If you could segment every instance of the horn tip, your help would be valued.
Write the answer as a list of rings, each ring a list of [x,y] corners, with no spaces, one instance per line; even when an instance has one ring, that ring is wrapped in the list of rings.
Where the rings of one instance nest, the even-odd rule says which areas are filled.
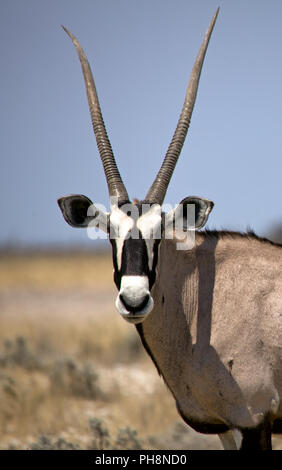
[[[61,25],[62,28],[72,40],[73,41],[75,41],[75,36],[63,25]]]
[[[219,6],[214,14],[213,19],[214,23],[215,22],[219,13],[220,9],[220,8]]]

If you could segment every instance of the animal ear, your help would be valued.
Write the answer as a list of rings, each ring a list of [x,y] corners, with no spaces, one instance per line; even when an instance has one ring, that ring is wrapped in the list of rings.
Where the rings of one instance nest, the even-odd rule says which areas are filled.
[[[194,196],[190,196],[182,200],[176,208],[171,211],[167,214],[166,221],[169,225],[173,223],[173,225],[176,230],[179,229],[184,231],[191,230],[198,230],[203,227],[206,223],[209,215],[214,205],[212,201]]]
[[[192,220],[192,225],[194,223],[194,229],[198,230],[203,227],[206,223],[208,219],[209,215],[212,210],[214,206],[213,202],[207,199],[194,196],[190,196],[182,200],[179,204],[183,206],[183,223],[186,224],[186,230],[193,228],[189,226],[190,224],[189,212],[192,212],[192,219],[194,218],[194,221]]]
[[[108,213],[107,213],[101,209],[96,207],[89,198],[83,195],[71,195],[59,198],[57,202],[62,212],[64,218],[67,223],[73,227],[78,228],[84,228],[89,227],[89,223],[93,227],[93,221],[98,223],[94,224],[100,229],[106,232],[108,231]]]

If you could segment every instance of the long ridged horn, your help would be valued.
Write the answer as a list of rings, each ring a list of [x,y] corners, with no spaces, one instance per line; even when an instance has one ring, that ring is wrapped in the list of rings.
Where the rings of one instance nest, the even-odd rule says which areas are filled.
[[[113,196],[118,197],[120,201],[128,201],[129,199],[128,194],[124,185],[117,167],[113,152],[106,130],[101,111],[95,84],[90,66],[82,47],[76,38],[66,27],[61,26],[71,39],[77,51],[80,60],[85,83],[92,123],[97,144],[106,177],[110,197]]]
[[[194,105],[196,98],[201,71],[208,44],[219,10],[218,8],[212,19],[201,46],[193,67],[186,93],[184,104],[179,118],[177,126],[161,167],[156,177],[145,198],[149,202],[162,204],[171,178],[184,143],[187,134]]]

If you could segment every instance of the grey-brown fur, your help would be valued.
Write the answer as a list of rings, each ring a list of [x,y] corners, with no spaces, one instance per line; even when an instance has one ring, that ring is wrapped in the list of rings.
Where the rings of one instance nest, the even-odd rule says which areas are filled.
[[[186,252],[176,250],[176,240],[162,240],[156,281],[153,291],[155,306],[152,312],[142,324],[144,339],[178,405],[184,419],[196,428],[202,423],[202,431],[215,432],[217,424],[220,433],[226,428],[250,429],[260,426],[267,418],[271,423],[282,415],[282,406],[278,403],[282,392],[282,372],[281,368],[282,352],[282,271],[282,247],[251,234],[243,236],[235,232],[198,232],[194,249]]]

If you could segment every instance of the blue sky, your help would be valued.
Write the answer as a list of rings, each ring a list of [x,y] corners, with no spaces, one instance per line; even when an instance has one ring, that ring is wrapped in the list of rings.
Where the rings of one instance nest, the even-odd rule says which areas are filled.
[[[131,197],[143,198],[161,164],[176,125],[183,101],[190,72],[204,34],[216,8],[220,5],[220,12],[207,53],[189,133],[164,202],[175,204],[186,196],[195,195],[213,199],[215,206],[208,223],[209,228],[224,228],[244,230],[249,226],[262,235],[271,224],[282,220],[282,192],[281,181],[282,159],[282,0],[215,0],[81,0],[9,0],[0,4],[0,45],[1,63],[0,86],[1,158],[0,243],[29,244],[92,244],[84,230],[73,229],[64,222],[56,202],[57,197],[72,193],[81,193],[108,207],[107,187],[92,130],[80,66],[74,47],[59,25],[64,24],[78,37],[91,63],[107,128],[121,173]]]

